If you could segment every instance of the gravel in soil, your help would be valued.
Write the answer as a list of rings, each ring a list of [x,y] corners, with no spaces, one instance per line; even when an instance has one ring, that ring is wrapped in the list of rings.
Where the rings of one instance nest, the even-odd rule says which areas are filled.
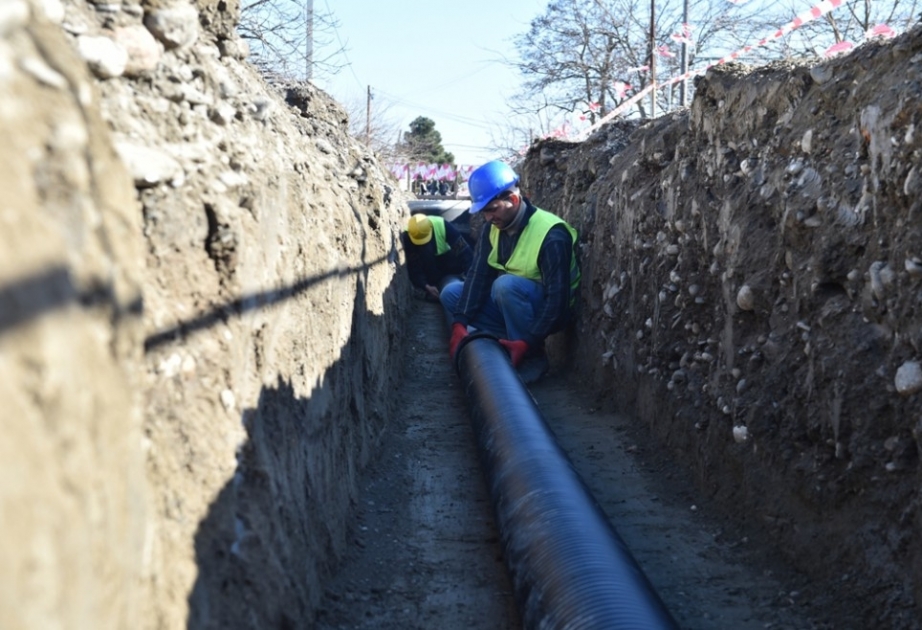
[[[448,359],[444,321],[437,305],[421,302],[416,306],[399,400],[404,401],[402,416],[393,419],[375,461],[362,476],[361,491],[350,528],[351,548],[328,586],[315,620],[317,629],[517,629],[520,624],[471,430],[465,397]],[[544,417],[567,455],[681,627],[691,630],[744,629],[781,629],[814,630],[849,627],[843,604],[829,599],[826,586],[813,584],[780,563],[772,548],[744,526],[730,521],[695,495],[693,484],[629,417],[604,410],[598,395],[584,391],[553,368],[549,376],[529,387]]]

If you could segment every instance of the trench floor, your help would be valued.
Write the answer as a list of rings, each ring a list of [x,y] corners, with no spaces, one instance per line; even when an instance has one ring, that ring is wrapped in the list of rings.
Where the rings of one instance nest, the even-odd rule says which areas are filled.
[[[438,304],[417,302],[399,398],[404,403],[401,416],[392,418],[376,459],[363,474],[349,534],[350,545],[316,612],[316,629],[514,630],[521,627],[479,463],[464,394],[447,356],[447,333]],[[846,622],[816,604],[823,588],[778,562],[776,551],[697,497],[690,479],[659,451],[641,426],[629,417],[604,410],[598,402],[600,393],[583,390],[552,366],[549,375],[529,388],[543,415],[584,481],[681,627],[690,630],[809,630],[849,628]]]

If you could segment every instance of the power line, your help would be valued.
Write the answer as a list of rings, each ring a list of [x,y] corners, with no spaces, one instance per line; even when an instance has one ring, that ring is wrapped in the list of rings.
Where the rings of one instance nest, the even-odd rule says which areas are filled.
[[[486,148],[482,145],[470,145],[457,143],[443,142],[442,141],[442,145],[446,147],[454,147],[470,149],[483,149]]]
[[[378,87],[377,93],[385,96],[394,102],[405,106],[414,108],[426,113],[431,113],[436,114],[453,121],[484,129],[489,129],[490,125],[485,123],[482,119],[471,118],[433,108],[430,106],[406,100],[383,90]]]
[[[357,76],[347,53],[347,49],[340,36],[339,30],[337,27],[335,19],[331,19],[331,25],[338,43],[341,51],[346,60],[346,65],[349,69],[351,74],[360,88],[364,86]],[[330,8],[327,0],[324,0],[324,5],[328,15],[333,16],[335,15]]]
[[[476,67],[468,73],[460,75],[452,75],[444,82],[440,84],[429,86],[431,85],[422,86],[419,88],[423,91],[428,92],[436,91],[459,82],[493,67],[493,63],[489,61],[480,61],[480,67]],[[407,96],[412,96],[418,93],[414,90],[407,94]]]

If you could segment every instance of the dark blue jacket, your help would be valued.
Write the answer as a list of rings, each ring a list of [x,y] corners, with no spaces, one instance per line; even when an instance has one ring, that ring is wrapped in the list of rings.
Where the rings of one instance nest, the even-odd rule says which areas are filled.
[[[407,270],[412,284],[417,288],[424,289],[426,285],[438,286],[440,281],[448,275],[463,276],[467,271],[471,264],[473,257],[472,249],[461,233],[446,220],[445,225],[445,234],[450,250],[442,255],[437,255],[436,239],[432,238],[429,242],[423,245],[416,245],[412,243],[406,231],[401,232],[401,241],[406,257]]]
[[[549,231],[540,249],[538,260],[544,291],[544,299],[525,341],[530,345],[536,344],[551,334],[564,328],[571,317],[570,266],[573,250],[573,239],[564,225],[557,225]],[[493,282],[498,276],[499,271],[489,265],[488,258],[492,249],[489,224],[484,224],[474,251],[474,261],[468,273],[453,320],[468,325],[473,321],[482,306],[488,300]],[[514,249],[522,230],[513,236],[504,232],[500,233],[498,257],[499,263],[505,263]],[[529,200],[522,198],[526,205],[525,224],[537,209]]]

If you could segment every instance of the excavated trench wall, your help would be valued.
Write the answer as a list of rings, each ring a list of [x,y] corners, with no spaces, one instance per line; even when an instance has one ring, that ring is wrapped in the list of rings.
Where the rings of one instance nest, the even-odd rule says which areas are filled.
[[[232,32],[240,10],[236,2],[7,0],[0,4],[0,165],[0,395],[2,410],[0,497],[0,628],[96,627],[305,627],[321,594],[321,580],[340,550],[357,472],[370,457],[392,407],[401,329],[409,295],[396,246],[404,204],[374,157],[348,138],[342,108],[309,87],[270,88],[245,64],[246,46]],[[861,588],[876,626],[899,627],[920,595],[919,433],[922,339],[918,309],[922,272],[919,73],[922,39],[918,31],[819,65],[713,70],[699,83],[692,109],[643,126],[611,125],[582,145],[544,143],[531,150],[524,184],[538,204],[563,213],[583,233],[583,310],[574,332],[551,345],[605,396],[651,426],[662,447],[691,466],[701,486],[775,540],[801,567],[839,572],[844,591]]]
[[[5,200],[0,209],[0,465],[0,628],[128,628],[307,627],[322,592],[321,580],[344,545],[346,516],[356,493],[356,474],[372,455],[392,409],[401,331],[409,296],[396,245],[405,204],[374,157],[348,137],[343,109],[312,87],[269,88],[244,61],[247,46],[234,35],[238,3],[117,0],[104,3],[8,0],[0,3],[0,183]]]
[[[846,57],[814,63],[776,65],[754,70],[739,66],[717,66],[699,80],[691,108],[640,126],[624,122],[609,125],[581,144],[547,141],[531,148],[524,167],[524,187],[539,206],[559,212],[580,230],[584,276],[579,324],[550,344],[558,363],[568,363],[607,400],[651,427],[659,448],[686,464],[701,487],[726,507],[729,515],[759,529],[790,560],[803,569],[841,580],[843,598],[851,591],[866,605],[864,627],[916,627],[922,596],[922,558],[919,451],[922,446],[922,319],[922,133],[922,33],[917,29],[891,42],[866,44]]]

